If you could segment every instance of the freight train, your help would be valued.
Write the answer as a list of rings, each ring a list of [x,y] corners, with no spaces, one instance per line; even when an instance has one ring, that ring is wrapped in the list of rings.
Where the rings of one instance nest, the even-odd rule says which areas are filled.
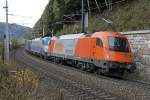
[[[79,69],[100,74],[104,74],[114,76],[123,76],[124,72],[126,71],[130,73],[135,72],[133,71],[137,68],[136,67],[132,60],[133,59],[130,44],[126,36],[121,34],[117,32],[97,32],[90,34],[86,34],[82,33],[76,34],[62,35],[58,37],[53,36],[47,42],[48,46],[46,49],[46,55],[42,54],[41,50],[41,46],[38,47],[37,45],[41,45],[41,43],[33,43],[36,41],[40,41],[40,39],[28,40],[26,42],[26,47],[25,49],[29,52],[35,53],[39,55],[39,54],[45,56],[50,60],[57,63],[64,63],[69,64]],[[38,53],[36,53],[37,51],[38,49]]]

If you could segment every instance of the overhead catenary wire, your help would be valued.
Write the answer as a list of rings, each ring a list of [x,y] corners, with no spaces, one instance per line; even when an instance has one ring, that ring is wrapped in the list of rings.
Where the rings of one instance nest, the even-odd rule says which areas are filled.
[[[111,5],[112,1],[113,0],[108,0],[108,5],[109,3],[108,8],[110,10],[112,10],[112,3]]]
[[[105,6],[112,5],[120,3],[127,1],[125,0],[119,0],[121,1],[112,2],[107,4],[107,5],[104,3],[103,3],[98,7],[100,8],[107,7]],[[94,10],[98,8],[96,7],[94,8],[90,8],[90,10]]]
[[[105,4],[109,10],[112,10],[112,5],[111,2],[112,4],[111,0],[105,0]]]
[[[110,20],[105,18],[101,15],[100,19],[104,21],[109,24],[110,24],[114,23]],[[97,0],[95,0],[97,7],[97,8],[99,12],[99,14],[101,14],[99,5],[98,4]],[[107,1],[108,0],[105,0],[106,2],[105,2],[107,6]]]
[[[100,14],[101,10],[98,4],[97,0],[95,0],[96,5]]]
[[[88,7],[89,15],[91,15],[90,3],[90,2],[91,1],[87,0]]]
[[[120,3],[125,1],[127,0],[122,0],[114,2],[111,1],[113,0],[109,0],[109,2],[106,0],[105,1],[105,3],[99,6],[97,0],[95,0],[96,6],[98,7],[94,8],[90,8],[90,10],[97,9],[98,9],[99,13],[101,13],[100,10],[102,9],[99,9],[107,6],[109,10],[112,10],[112,5],[115,4]],[[104,21],[109,24],[110,24],[114,23],[110,20],[105,18],[101,15],[100,19]]]
[[[108,8],[108,4],[107,0],[105,0],[105,4]]]
[[[109,2],[108,1],[106,6],[106,3],[102,3],[98,4],[98,0],[95,0],[96,6],[95,8],[92,8],[92,6],[90,6],[90,0],[87,0],[87,4],[88,8],[87,9],[89,12],[89,14],[93,12],[91,11],[97,9],[99,13],[101,12],[101,8],[105,7],[108,6],[106,7],[111,6],[108,8],[113,9],[111,8],[112,6],[112,5],[120,3],[125,1],[127,0],[122,0],[114,2],[112,2],[112,0]],[[80,16],[83,14],[70,14],[68,15],[64,15],[65,17],[63,21],[57,22],[55,23],[58,24],[66,23],[75,22],[80,22],[73,19],[70,19],[75,16]],[[101,16],[101,18],[100,19],[110,24],[111,23],[113,22],[110,20],[106,20],[108,19]],[[68,19],[72,20],[70,21],[65,21]]]

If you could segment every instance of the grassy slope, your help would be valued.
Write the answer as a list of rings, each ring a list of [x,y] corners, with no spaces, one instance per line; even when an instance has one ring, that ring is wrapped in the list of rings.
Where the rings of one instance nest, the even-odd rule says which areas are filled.
[[[90,17],[89,20],[89,29],[87,30],[91,31],[95,30],[102,31],[124,31],[141,30],[150,29],[150,17],[149,19],[150,13],[150,0],[135,0],[131,2],[124,5],[119,5],[117,8],[116,4],[112,11],[107,11],[109,10],[104,11],[101,15],[108,19],[109,19],[114,22],[113,23],[112,25],[108,25],[107,23],[102,20],[101,21],[100,15],[95,15],[94,17]],[[78,31],[79,33],[80,29],[80,23],[79,23],[72,25],[68,25],[64,26],[64,27],[61,31],[57,32],[57,35],[64,33],[64,32],[69,33],[75,32]]]

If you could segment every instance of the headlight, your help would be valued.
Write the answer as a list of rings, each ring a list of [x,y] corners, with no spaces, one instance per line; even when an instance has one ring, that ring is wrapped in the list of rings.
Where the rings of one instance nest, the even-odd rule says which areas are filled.
[[[109,59],[109,55],[106,55],[106,58]]]

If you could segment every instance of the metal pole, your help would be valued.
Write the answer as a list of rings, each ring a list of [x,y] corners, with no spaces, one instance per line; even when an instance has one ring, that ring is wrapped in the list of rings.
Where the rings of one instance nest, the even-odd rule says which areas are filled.
[[[85,25],[84,26],[84,30],[87,34],[88,28],[89,19],[88,16],[89,16],[88,12],[85,12],[85,13],[84,17],[85,15],[84,21]]]
[[[108,4],[107,0],[105,0],[105,4],[107,7],[108,9]]]
[[[5,44],[5,52],[4,50],[5,54],[5,60],[6,64],[9,64],[9,38],[8,25],[8,1],[6,0],[6,6],[4,7],[6,10],[6,24],[5,37],[5,42],[4,40]]]
[[[43,34],[41,35],[45,36],[45,31],[44,24],[44,20],[42,20],[42,29],[43,33],[42,31]]]
[[[88,6],[88,10],[90,16],[91,14],[90,3],[90,2],[91,1],[87,0]]]
[[[43,26],[43,38],[45,35],[45,30]]]
[[[81,25],[82,33],[86,32],[85,31],[84,24],[85,24],[84,20],[85,22],[84,17],[84,0],[82,0],[82,20]]]
[[[101,12],[100,8],[98,4],[97,0],[95,0],[96,5],[99,11],[99,14]]]

